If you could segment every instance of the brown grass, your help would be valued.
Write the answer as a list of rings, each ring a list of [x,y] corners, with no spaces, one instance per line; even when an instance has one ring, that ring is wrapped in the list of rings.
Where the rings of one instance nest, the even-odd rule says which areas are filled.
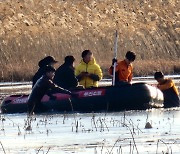
[[[134,74],[137,76],[143,75],[142,76],[152,75],[157,71],[163,71],[165,75],[166,74],[176,74],[180,73],[180,60],[174,60],[176,61],[168,60],[156,59],[158,60],[146,60],[136,61],[134,64]]]
[[[165,75],[172,74],[179,74],[180,72],[180,60],[174,60],[176,61],[168,60],[156,59],[158,60],[136,60],[133,64],[134,69],[133,72],[134,76],[142,76],[155,75],[153,74],[157,71],[162,71]],[[103,68],[103,70],[105,77],[110,77],[108,73],[108,67],[110,66],[104,65]]]
[[[135,75],[146,75],[151,74],[156,70],[162,70],[168,73],[176,73],[180,72],[180,66],[179,62],[180,52],[180,44],[179,40],[180,36],[179,21],[179,12],[178,8],[179,4],[178,0],[162,1],[150,1],[146,0],[142,1],[134,0],[136,1],[129,0],[125,1],[121,0],[118,1],[106,0],[102,2],[95,0],[69,0],[65,1],[61,0],[58,1],[54,0],[49,1],[43,0],[22,1],[20,0],[6,0],[0,2],[0,72],[0,80],[9,81],[30,80],[35,71],[38,69],[37,64],[40,59],[47,55],[51,55],[55,57],[59,60],[59,66],[65,56],[71,54],[75,56],[78,64],[81,52],[85,49],[92,50],[98,62],[106,73],[113,57],[114,33],[117,28],[119,34],[118,45],[118,58],[122,59],[127,50],[131,50],[137,52],[137,60],[135,63]]]

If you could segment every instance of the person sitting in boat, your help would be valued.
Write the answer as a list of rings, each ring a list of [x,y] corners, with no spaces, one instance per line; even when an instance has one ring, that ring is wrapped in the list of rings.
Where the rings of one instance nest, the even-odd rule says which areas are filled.
[[[39,69],[38,70],[33,77],[32,82],[32,87],[34,87],[34,86],[37,81],[44,73],[45,68],[47,65],[50,66],[54,66],[55,62],[56,64],[57,62],[54,57],[50,56],[48,56],[39,61],[38,66],[39,64]]]
[[[174,107],[179,107],[180,103],[180,100],[178,94],[179,96],[178,90],[173,81],[171,80],[173,79],[164,78],[164,74],[161,72],[155,72],[154,77],[156,81],[157,79],[158,84],[157,87],[163,92],[164,98],[164,106],[165,108]]]
[[[82,53],[82,59],[80,63],[75,69],[75,74],[80,84],[84,86],[84,88],[94,87],[98,87],[98,81],[100,81],[101,80],[103,75],[102,72],[101,68],[100,67],[96,62],[94,56],[93,58],[93,53],[89,50],[84,50]]]
[[[109,72],[111,76],[113,73],[113,67],[115,62],[117,63],[115,72],[116,72],[115,79],[115,85],[121,85],[130,83],[132,79],[133,74],[133,70],[132,61],[133,63],[136,57],[136,54],[134,52],[128,51],[125,56],[125,59],[121,61],[119,61],[117,62],[117,59],[114,58],[112,61],[112,65],[109,69]]]
[[[77,87],[78,85],[78,81],[75,75],[74,67],[74,63],[75,59],[73,56],[69,55],[70,56],[66,56],[64,60],[65,61],[64,64],[63,64],[56,70],[54,78],[54,83],[63,88],[68,89],[73,89]]]
[[[33,88],[31,93],[28,98],[28,110],[30,114],[34,111],[39,111],[41,108],[40,103],[43,96],[49,92],[49,90],[56,92],[64,93],[67,94],[72,95],[71,92],[56,85],[52,81],[55,74],[55,69],[51,66],[48,66],[44,67],[44,72],[43,76],[39,79],[38,79]]]

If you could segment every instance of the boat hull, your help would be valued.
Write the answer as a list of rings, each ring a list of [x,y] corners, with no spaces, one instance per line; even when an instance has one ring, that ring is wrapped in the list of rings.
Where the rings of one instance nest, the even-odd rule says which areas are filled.
[[[82,90],[74,90],[73,93],[76,93],[77,97],[72,97],[66,94],[58,93],[53,94],[57,98],[52,100],[46,95],[42,98],[38,112],[95,112],[110,112],[126,110],[143,110],[152,107],[151,103],[158,104],[162,107],[163,103],[163,94],[156,88],[143,83],[136,84],[129,85],[125,85],[118,87],[105,87],[93,88]],[[27,112],[27,105],[28,95],[13,95],[4,99],[1,105],[1,113],[18,113]]]

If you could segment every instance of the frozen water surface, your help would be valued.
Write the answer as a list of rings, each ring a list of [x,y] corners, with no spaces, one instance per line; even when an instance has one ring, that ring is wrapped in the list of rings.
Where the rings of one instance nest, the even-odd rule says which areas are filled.
[[[29,154],[33,153],[46,154],[46,153],[53,154],[73,154],[71,153],[80,154],[137,154],[135,153],[144,154],[156,154],[165,153],[180,154],[180,108],[173,108],[171,109],[154,109],[143,111],[127,111],[111,113],[80,113],[48,114],[34,115],[28,118],[26,114],[0,114],[0,153],[13,154]],[[14,88],[10,94],[15,93],[19,93],[23,91],[22,89]],[[8,91],[1,89],[1,97],[4,97]],[[148,128],[144,128],[148,122],[149,124]],[[30,89],[25,89],[28,93]],[[176,83],[180,83],[178,79]],[[15,86],[20,86],[19,84]]]
[[[34,115],[28,119],[26,114],[2,115],[1,114],[0,136],[0,140],[2,144],[0,149],[0,153],[3,153],[3,147],[6,153],[78,153],[80,154],[87,153],[91,154],[96,153],[109,153],[113,154],[126,153],[152,153],[150,154],[159,153],[180,153],[180,125],[179,121],[180,117],[180,112],[179,108],[174,108],[169,110],[159,109],[155,109],[143,111],[128,111],[112,113],[90,113],[84,114],[76,113],[72,114]],[[153,128],[145,129],[145,126],[148,121]]]

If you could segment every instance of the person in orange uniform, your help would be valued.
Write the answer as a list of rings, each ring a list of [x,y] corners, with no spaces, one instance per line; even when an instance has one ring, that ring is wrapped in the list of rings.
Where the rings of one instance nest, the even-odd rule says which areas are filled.
[[[113,69],[114,63],[117,62],[117,66],[116,64],[116,72],[115,85],[121,85],[130,83],[132,79],[133,73],[133,68],[132,63],[135,59],[136,58],[136,54],[134,52],[128,51],[125,56],[125,59],[121,61],[118,62],[117,61],[117,59],[113,59],[112,61],[112,65],[109,69],[109,72],[112,76],[113,72]]]
[[[158,84],[157,87],[163,92],[164,98],[164,106],[165,108],[174,107],[179,107],[180,103],[180,100],[178,94],[179,96],[178,90],[173,81],[171,80],[173,79],[164,78],[164,74],[161,72],[157,72],[154,74],[154,78],[157,80]]]

